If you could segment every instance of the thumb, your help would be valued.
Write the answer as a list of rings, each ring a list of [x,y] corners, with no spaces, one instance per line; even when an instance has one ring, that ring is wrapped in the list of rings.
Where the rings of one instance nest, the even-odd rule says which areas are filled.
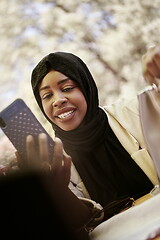
[[[64,165],[64,169],[65,175],[68,180],[70,180],[71,170],[71,163],[72,159],[71,156],[69,156],[65,151],[63,152],[64,158],[63,157]]]

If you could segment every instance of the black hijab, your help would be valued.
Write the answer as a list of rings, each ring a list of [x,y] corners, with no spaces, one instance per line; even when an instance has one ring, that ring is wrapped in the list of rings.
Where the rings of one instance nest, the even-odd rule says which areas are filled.
[[[72,158],[72,160],[84,183],[92,199],[98,202],[103,206],[113,201],[123,197],[130,197],[137,198],[147,193],[152,189],[153,185],[144,173],[132,159],[128,153],[122,146],[113,132],[109,125],[107,116],[103,109],[99,106],[98,93],[96,85],[92,76],[86,64],[78,57],[71,53],[61,52],[54,52],[56,53],[51,53],[42,59],[33,70],[31,80],[33,91],[36,99],[43,113],[49,121],[50,121],[44,112],[38,90],[39,85],[44,77],[49,71],[54,70],[59,71],[77,83],[85,97],[87,104],[87,112],[84,121],[84,125],[70,131],[64,131],[51,122],[56,135],[58,137],[62,140],[65,150]]]

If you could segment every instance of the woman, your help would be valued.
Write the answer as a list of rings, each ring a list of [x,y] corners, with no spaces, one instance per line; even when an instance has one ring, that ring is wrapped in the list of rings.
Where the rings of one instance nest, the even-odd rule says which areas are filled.
[[[62,140],[63,146],[65,151],[72,159],[70,189],[83,201],[87,204],[93,203],[94,208],[101,209],[100,205],[104,207],[114,201],[128,197],[136,199],[148,193],[158,181],[156,175],[152,162],[146,150],[145,144],[141,130],[137,106],[137,98],[126,103],[124,99],[116,104],[108,107],[99,108],[98,94],[96,85],[92,76],[85,63],[78,57],[70,53],[62,52],[56,52],[50,54],[43,58],[33,70],[31,79],[33,91],[38,104],[48,121],[52,124],[56,137]],[[103,220],[109,218],[106,215]]]

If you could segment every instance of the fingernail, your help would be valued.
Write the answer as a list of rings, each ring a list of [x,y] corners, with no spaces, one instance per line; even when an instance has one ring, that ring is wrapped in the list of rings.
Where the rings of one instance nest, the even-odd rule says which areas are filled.
[[[33,140],[33,136],[32,135],[28,135],[26,138],[27,142],[31,142]]]
[[[40,139],[46,139],[47,137],[45,133],[40,133],[39,136]]]

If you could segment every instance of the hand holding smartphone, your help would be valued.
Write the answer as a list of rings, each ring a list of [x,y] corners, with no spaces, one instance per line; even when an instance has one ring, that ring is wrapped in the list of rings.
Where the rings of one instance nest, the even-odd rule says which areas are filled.
[[[47,135],[48,146],[49,150],[49,161],[53,161],[53,152],[54,142],[52,138],[51,137],[43,127],[35,116],[30,109],[23,100],[19,98],[20,99],[17,99],[13,102],[1,112],[0,113],[0,126],[2,130],[12,143],[17,150],[20,155],[20,156],[24,162],[27,161],[26,140],[26,139],[28,135],[32,135],[34,137],[35,147],[35,152],[37,153],[37,157],[38,159],[38,154],[40,150],[39,147],[38,138],[39,134],[44,133]]]

